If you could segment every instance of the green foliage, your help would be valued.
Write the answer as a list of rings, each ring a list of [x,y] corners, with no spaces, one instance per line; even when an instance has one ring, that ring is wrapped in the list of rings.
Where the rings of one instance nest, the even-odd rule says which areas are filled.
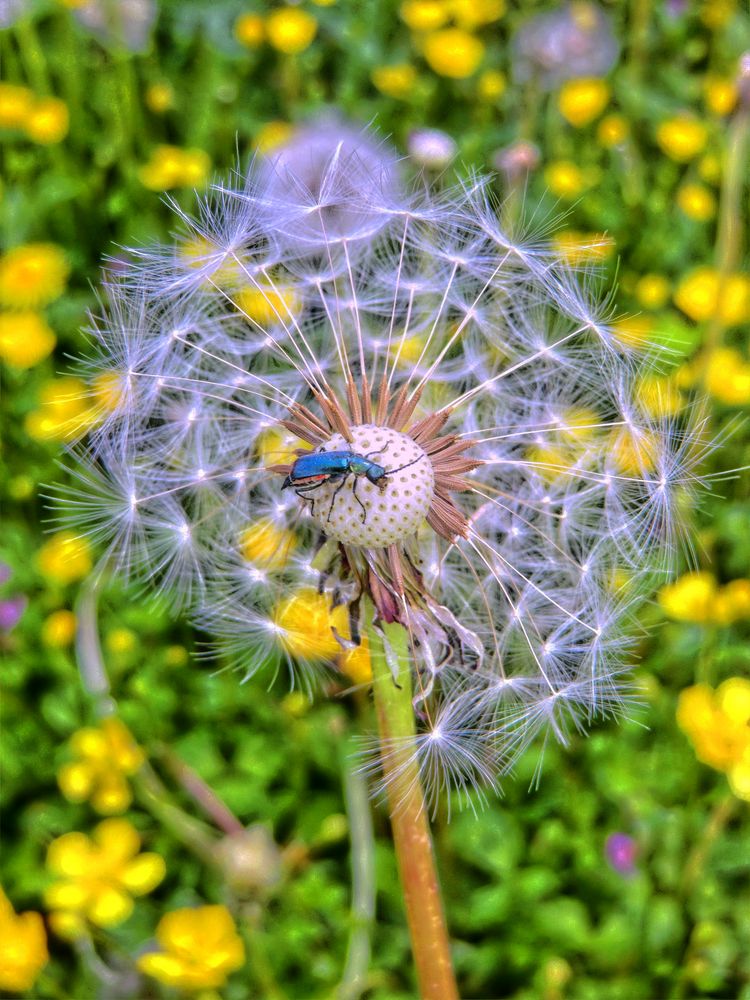
[[[0,599],[23,593],[30,601],[17,627],[0,635],[3,658],[3,887],[17,910],[44,910],[45,852],[51,840],[73,830],[90,832],[97,819],[89,805],[67,802],[55,781],[72,733],[96,720],[96,706],[82,686],[72,645],[51,643],[44,630],[49,614],[74,607],[80,582],[60,583],[41,571],[35,557],[45,538],[44,484],[58,478],[62,441],[34,438],[25,423],[55,373],[87,346],[83,330],[103,256],[168,235],[171,213],[138,174],[159,143],[204,150],[218,173],[245,159],[268,121],[299,122],[332,105],[359,122],[372,120],[403,149],[410,129],[424,124],[448,130],[459,144],[458,171],[487,163],[496,149],[524,136],[539,144],[543,165],[564,158],[597,172],[597,182],[569,206],[566,228],[613,235],[617,253],[603,265],[625,314],[641,311],[635,281],[647,272],[665,276],[672,285],[698,264],[713,264],[717,222],[699,223],[680,214],[674,202],[679,183],[698,179],[702,163],[678,164],[660,154],[653,138],[659,121],[687,106],[700,114],[705,74],[732,75],[739,52],[750,43],[748,17],[728,2],[728,21],[710,29],[695,12],[670,14],[666,3],[653,12],[645,56],[628,34],[642,2],[609,5],[625,53],[612,78],[612,106],[631,126],[629,150],[600,148],[593,127],[569,128],[549,100],[514,85],[491,103],[477,99],[476,81],[442,79],[427,69],[394,3],[356,2],[309,8],[319,20],[318,39],[296,58],[241,47],[231,32],[242,3],[174,0],[162,4],[153,39],[140,54],[91,37],[61,3],[40,3],[0,34],[4,79],[65,99],[72,121],[66,139],[49,145],[32,144],[18,129],[3,131],[2,244],[51,241],[61,245],[73,269],[67,292],[45,310],[59,341],[54,356],[27,370],[3,365],[1,484],[4,519],[0,559],[13,570]],[[435,837],[462,996],[532,1000],[641,1000],[646,997],[750,998],[750,909],[747,905],[748,822],[722,776],[702,765],[674,721],[677,693],[698,680],[713,684],[750,671],[749,622],[723,627],[668,621],[654,604],[636,668],[644,702],[634,721],[599,725],[590,737],[575,735],[567,748],[531,749],[497,801],[435,817]],[[348,736],[372,725],[367,697],[307,698],[262,671],[246,685],[230,670],[216,673],[191,657],[197,640],[162,607],[111,584],[98,614],[109,681],[122,718],[150,757],[153,781],[138,779],[128,817],[167,864],[167,878],[121,926],[94,933],[93,946],[110,969],[108,982],[97,959],[50,933],[51,961],[31,993],[35,998],[174,996],[155,982],[133,979],[133,959],[151,944],[160,916],[180,906],[225,903],[241,928],[249,960],[221,992],[227,999],[331,997],[341,976],[352,926],[347,805],[342,786]],[[377,910],[367,993],[374,1000],[400,1000],[414,995],[408,939],[385,811],[376,811]],[[698,557],[722,582],[748,575],[750,506],[746,477],[725,482],[694,516]],[[267,883],[234,881],[217,843],[230,844],[174,770],[175,759],[190,767],[246,828],[258,824],[267,831],[280,875]],[[655,339],[674,350],[674,368],[700,356],[707,331],[667,303],[656,312]],[[549,6],[523,4],[481,31],[487,47],[483,68],[510,72],[510,37],[529,12]],[[417,82],[401,101],[378,93],[370,81],[373,68],[403,62],[418,66]],[[710,461],[713,469],[738,469],[750,461],[748,436],[736,426]],[[607,836],[627,832],[638,846],[632,873],[615,872],[606,859]],[[727,119],[708,115],[709,154],[725,154]],[[163,114],[150,110],[145,97],[154,84],[168,84],[175,97]],[[542,169],[530,177],[526,202],[550,204]],[[738,411],[713,400],[710,421],[719,430]],[[172,194],[187,207],[194,196],[183,187]],[[726,342],[743,348],[738,329],[728,329]]]

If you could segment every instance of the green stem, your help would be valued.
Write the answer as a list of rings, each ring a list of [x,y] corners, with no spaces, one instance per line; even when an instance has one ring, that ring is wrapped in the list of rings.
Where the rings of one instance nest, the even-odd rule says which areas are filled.
[[[426,805],[418,766],[414,751],[415,723],[413,708],[408,634],[402,626],[395,624],[369,628],[369,633],[374,695],[382,749],[382,763],[391,811],[391,823],[421,997],[425,1000],[457,1000],[458,995],[450,952],[450,945],[437,876]],[[395,678],[386,651],[385,641],[393,654]]]
[[[711,352],[720,346],[724,327],[722,302],[730,275],[736,268],[740,259],[745,215],[742,203],[742,193],[746,178],[747,163],[750,146],[750,109],[743,103],[735,114],[729,129],[726,163],[720,198],[720,208],[715,256],[718,279],[716,307],[705,338],[704,358],[708,361]]]
[[[350,933],[345,967],[336,994],[337,1000],[358,1000],[367,988],[367,976],[371,955],[371,935],[375,911],[375,885],[374,840],[371,809],[366,779],[352,763],[353,749],[350,745],[343,755],[342,765],[344,781],[344,792],[350,831],[352,883],[352,897],[350,921]]]

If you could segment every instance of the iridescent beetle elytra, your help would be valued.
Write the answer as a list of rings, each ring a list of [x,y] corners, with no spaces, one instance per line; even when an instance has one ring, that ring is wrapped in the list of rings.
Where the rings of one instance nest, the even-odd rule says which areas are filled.
[[[336,498],[345,485],[350,475],[354,477],[352,493],[362,509],[362,524],[366,522],[367,510],[355,491],[360,477],[365,477],[382,491],[386,489],[388,476],[409,467],[422,459],[423,455],[397,468],[388,469],[373,461],[370,456],[378,454],[382,449],[363,455],[347,450],[320,451],[304,454],[297,458],[282,485],[282,489],[290,487],[303,499],[310,499],[314,507],[315,498],[309,495],[327,482],[340,482],[332,497],[327,519],[330,520]]]

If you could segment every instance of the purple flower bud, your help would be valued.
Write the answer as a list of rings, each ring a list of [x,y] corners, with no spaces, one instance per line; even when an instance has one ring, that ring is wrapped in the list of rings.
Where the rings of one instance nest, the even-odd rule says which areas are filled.
[[[19,595],[14,597],[0,601],[0,630],[7,633],[11,631],[18,623],[24,612],[28,602],[26,596]]]
[[[635,861],[638,851],[637,843],[632,837],[624,833],[618,832],[608,836],[605,846],[605,852],[608,862],[616,872],[624,876],[632,876],[635,872]]]

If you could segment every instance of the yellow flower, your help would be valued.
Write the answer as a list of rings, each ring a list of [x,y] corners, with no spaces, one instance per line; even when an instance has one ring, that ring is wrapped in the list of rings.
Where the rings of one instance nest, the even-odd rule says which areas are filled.
[[[67,106],[64,101],[53,97],[35,99],[24,123],[24,131],[29,138],[38,144],[47,145],[58,143],[67,135],[69,127],[69,114]]]
[[[706,624],[713,620],[714,603],[718,588],[717,581],[713,574],[705,571],[688,572],[674,582],[661,588],[658,593],[658,601],[665,613],[670,617],[678,621]]]
[[[652,434],[639,428],[626,426],[613,433],[609,445],[609,452],[619,472],[625,475],[637,477],[653,472],[658,455],[658,442]]]
[[[722,77],[710,75],[705,78],[703,86],[705,106],[714,114],[718,116],[726,116],[732,112],[738,99],[738,89],[736,80],[730,77]]]
[[[25,431],[38,440],[69,440],[75,438],[88,426],[95,422],[97,415],[101,415],[101,407],[91,407],[90,390],[83,381],[71,376],[65,376],[58,379],[49,380],[40,395],[41,406],[27,415],[25,422]]]
[[[166,82],[153,83],[148,87],[145,93],[145,101],[147,108],[156,114],[162,114],[174,106],[174,91],[170,83]]]
[[[90,545],[87,540],[70,531],[61,531],[52,536],[50,540],[44,544],[37,554],[36,560],[39,570],[45,578],[59,584],[67,584],[85,577],[91,570],[93,565]]]
[[[376,88],[384,94],[397,99],[407,98],[412,93],[417,77],[416,69],[407,63],[376,67],[371,74],[371,79]]]
[[[678,699],[677,722],[693,744],[697,758],[712,767],[727,774],[732,791],[740,798],[750,800],[750,686],[750,680],[740,677],[732,677],[725,681],[714,692],[708,685],[699,684],[682,691]]]
[[[712,192],[703,185],[694,183],[685,183],[679,189],[677,195],[677,203],[679,207],[690,219],[704,223],[714,217],[716,210],[716,200]]]
[[[707,153],[698,161],[698,172],[701,179],[707,183],[714,184],[718,184],[721,178],[722,172],[722,163],[720,157],[712,153]]]
[[[608,258],[613,253],[615,247],[614,240],[605,234],[599,233],[584,233],[573,230],[564,230],[556,234],[553,239],[553,246],[564,260],[573,267],[593,261],[600,261]]]
[[[559,198],[570,199],[578,197],[586,186],[586,179],[583,171],[572,161],[564,160],[557,160],[549,164],[544,171],[545,182],[552,194]]]
[[[487,24],[495,22],[502,18],[506,10],[505,0],[447,0],[448,6],[454,20],[459,27],[468,31],[472,31]]]
[[[272,622],[281,647],[290,656],[307,660],[332,660],[343,651],[333,630],[343,637],[347,637],[349,625],[348,614],[344,606],[338,606],[332,610],[330,606],[330,595],[321,594],[310,588],[303,588],[293,593],[278,604],[273,611]]]
[[[706,26],[714,30],[722,28],[733,18],[736,13],[737,7],[736,0],[704,0],[700,10],[700,19]]]
[[[642,378],[639,382],[637,388],[637,398],[643,410],[650,415],[657,417],[673,415],[679,412],[683,405],[683,398],[673,379],[668,376],[649,375]]]
[[[282,146],[291,139],[294,133],[294,126],[289,123],[281,121],[272,121],[263,125],[256,134],[254,140],[255,149],[262,154],[267,154]]]
[[[238,309],[256,326],[264,329],[271,325],[288,325],[301,308],[301,300],[298,292],[291,286],[270,285],[244,288],[235,294],[234,302]]]
[[[42,969],[49,959],[45,929],[41,915],[34,912],[16,913],[4,892],[0,887],[0,989],[11,993],[26,992],[32,989]]]
[[[249,526],[241,533],[239,543],[239,551],[243,558],[261,567],[272,569],[281,568],[286,565],[292,552],[296,546],[296,537],[292,531],[279,527],[269,518],[261,518]]]
[[[138,174],[142,184],[149,189],[154,191],[167,190],[181,186],[201,186],[206,182],[210,168],[210,158],[204,151],[192,148],[188,149],[167,145],[159,145],[153,152],[148,162],[139,169]]]
[[[34,366],[49,356],[56,344],[55,334],[42,316],[34,312],[0,313],[0,358],[15,367],[24,368]]]
[[[0,128],[21,128],[25,123],[34,101],[34,94],[28,88],[12,84],[0,82]]]
[[[123,655],[131,652],[137,648],[138,642],[136,634],[131,630],[123,627],[111,629],[106,635],[105,644],[107,651],[115,655]]]
[[[145,953],[136,961],[139,970],[167,986],[181,990],[206,990],[224,986],[229,975],[245,963],[245,949],[230,913],[224,905],[177,909],[164,915],[157,926],[156,938],[161,950]]]
[[[643,307],[648,309],[659,310],[665,305],[669,298],[671,287],[670,281],[663,275],[653,273],[644,275],[636,282],[634,293],[639,304]]]
[[[248,13],[239,16],[235,22],[234,27],[234,35],[238,42],[249,48],[257,48],[265,41],[265,28],[263,18],[259,15]]]
[[[15,247],[0,257],[0,305],[13,309],[26,310],[42,307],[58,298],[64,291],[69,274],[70,268],[63,251],[53,243],[31,243]]]
[[[69,801],[78,802],[89,800],[96,811],[106,815],[123,812],[131,804],[132,796],[126,777],[135,773],[144,761],[144,754],[125,725],[118,718],[106,718],[96,727],[86,727],[77,731],[70,740],[70,748],[77,760],[61,766],[57,776],[59,786],[63,794]]]
[[[589,77],[568,80],[563,84],[558,95],[558,107],[563,117],[572,125],[576,127],[582,127],[588,125],[601,114],[609,101],[611,92],[608,84],[599,77]]]
[[[477,93],[480,99],[489,103],[495,102],[501,98],[507,89],[507,79],[504,73],[498,70],[486,70],[479,77],[477,83]]]
[[[627,138],[630,132],[630,128],[628,122],[622,115],[616,114],[609,114],[602,119],[597,128],[597,138],[600,144],[606,148],[611,148],[622,144]]]
[[[716,597],[714,609],[714,613],[717,623],[724,626],[733,624],[738,621],[750,619],[750,579],[736,579],[721,587]]]
[[[687,316],[698,322],[708,321],[718,310],[721,321],[724,326],[738,325],[750,321],[750,278],[747,274],[733,273],[726,276],[723,281],[716,270],[707,266],[694,269],[680,281],[674,293],[674,302]]]
[[[306,447],[303,442],[289,431],[276,427],[263,431],[256,440],[255,446],[258,457],[259,463],[266,466],[275,465],[293,464],[297,457],[297,449]]]
[[[366,636],[363,636],[360,644],[341,653],[338,659],[339,668],[357,685],[368,683],[372,680],[372,672],[369,647],[369,642]]]
[[[461,79],[471,76],[477,69],[484,56],[484,44],[474,36],[458,28],[448,28],[428,34],[424,40],[424,57],[431,68],[439,75],[455,79]]]
[[[656,141],[665,154],[677,162],[686,162],[693,159],[702,152],[709,136],[705,125],[699,121],[686,115],[681,115],[663,122],[659,126],[656,133]]]
[[[273,48],[287,55],[299,54],[309,47],[317,33],[318,23],[315,17],[303,10],[295,8],[281,8],[271,13],[266,20],[266,28],[268,39]]]
[[[728,405],[741,405],[750,403],[750,362],[746,361],[739,351],[732,348],[717,348],[710,353],[705,370],[705,385],[709,393],[722,402]]]
[[[62,648],[71,644],[75,637],[77,622],[75,614],[71,611],[66,609],[61,609],[50,614],[43,622],[41,632],[41,637],[43,644],[51,648]]]
[[[446,3],[441,0],[406,0],[400,7],[400,15],[402,19],[412,31],[426,32],[436,30],[444,26],[450,18],[450,12]]]
[[[85,919],[100,927],[110,927],[125,921],[134,909],[133,897],[151,892],[165,877],[165,864],[162,857],[154,853],[139,853],[141,841],[138,831],[126,820],[117,818],[103,821],[94,830],[92,839],[80,832],[67,833],[52,841],[47,852],[47,868],[57,879],[45,892],[46,905],[51,909]]]

